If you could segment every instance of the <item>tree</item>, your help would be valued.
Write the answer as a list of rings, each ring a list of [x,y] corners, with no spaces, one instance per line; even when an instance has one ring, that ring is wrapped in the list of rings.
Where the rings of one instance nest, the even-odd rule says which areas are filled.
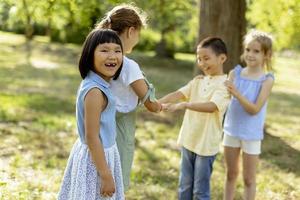
[[[299,0],[273,0],[271,4],[269,0],[256,0],[249,3],[247,15],[247,19],[249,23],[250,27],[254,27],[263,31],[269,32],[274,36],[274,40],[275,46],[277,50],[296,48],[300,49],[300,23],[299,19],[300,15],[300,5]]]
[[[206,37],[210,36],[214,36],[219,37],[223,39],[227,46],[228,52],[228,58],[224,66],[224,71],[227,72],[240,62],[240,56],[242,52],[242,43],[243,37],[245,33],[246,27],[246,21],[245,17],[246,7],[246,0],[227,0],[226,3],[221,0],[200,0],[200,26],[198,38],[198,42]],[[196,73],[200,71],[195,69]]]
[[[196,12],[196,8],[197,0],[150,0],[148,1],[136,1],[137,5],[143,8],[149,15],[151,28],[160,33],[160,40],[156,47],[156,56],[160,57],[164,57],[173,58],[178,46],[183,46],[185,42],[192,37],[190,31],[194,30],[189,27],[192,19]],[[190,39],[193,40],[194,38]]]

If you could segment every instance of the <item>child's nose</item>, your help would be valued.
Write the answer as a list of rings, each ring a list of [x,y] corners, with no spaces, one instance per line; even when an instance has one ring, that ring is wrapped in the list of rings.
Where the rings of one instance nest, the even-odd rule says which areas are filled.
[[[109,53],[108,57],[111,58],[116,58],[117,53],[113,51],[109,52]]]

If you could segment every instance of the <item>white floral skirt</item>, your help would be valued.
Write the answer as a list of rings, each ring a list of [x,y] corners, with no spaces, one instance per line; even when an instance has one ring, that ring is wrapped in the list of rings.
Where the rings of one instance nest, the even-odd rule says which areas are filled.
[[[100,187],[101,183],[95,166],[91,158],[87,145],[82,143],[78,138],[73,147],[69,157],[67,166],[65,170],[63,179],[59,194],[58,195],[58,200],[125,200],[124,193],[120,160],[120,159],[116,143],[111,147],[104,149],[106,160],[115,181],[116,191],[112,197],[107,198],[100,196]]]

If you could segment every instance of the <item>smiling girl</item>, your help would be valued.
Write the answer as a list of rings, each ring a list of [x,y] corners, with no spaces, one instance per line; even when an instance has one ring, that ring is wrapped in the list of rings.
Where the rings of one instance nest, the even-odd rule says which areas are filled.
[[[120,160],[116,142],[116,128],[115,117],[116,109],[114,97],[110,89],[110,78],[118,79],[123,61],[123,51],[121,41],[116,33],[110,30],[93,30],[87,37],[83,47],[79,63],[79,69],[82,79],[83,79],[78,90],[76,104],[76,116],[78,132],[79,137],[73,147],[68,160],[58,198],[60,200],[80,200],[84,199],[93,200],[107,199],[114,200],[124,200],[124,195]]]
[[[230,200],[234,199],[235,184],[238,174],[239,156],[241,151],[243,152],[242,156],[243,162],[244,194],[244,200],[250,200],[255,199],[256,187],[256,169],[261,148],[261,141],[264,135],[263,131],[267,105],[267,100],[271,92],[274,81],[273,73],[267,72],[271,70],[272,42],[270,36],[263,32],[257,31],[252,31],[245,36],[244,45],[244,52],[242,57],[246,64],[245,69],[239,65],[232,70],[229,74],[229,79],[225,84],[232,97],[225,119],[224,126],[224,137],[223,141],[224,147],[224,153],[227,172],[224,197],[225,200]]]

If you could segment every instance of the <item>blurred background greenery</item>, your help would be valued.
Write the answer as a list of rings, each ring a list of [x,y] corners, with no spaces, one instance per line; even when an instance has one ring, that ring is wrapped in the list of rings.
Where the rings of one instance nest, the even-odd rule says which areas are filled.
[[[67,43],[76,43],[81,44],[84,40],[87,34],[97,21],[101,19],[107,11],[117,4],[122,3],[133,3],[147,12],[149,17],[149,24],[148,28],[142,32],[141,40],[137,48],[139,50],[154,50],[156,46],[161,40],[162,36],[166,38],[167,48],[171,55],[177,52],[194,52],[195,42],[198,36],[199,22],[200,1],[196,0],[154,0],[140,1],[108,0],[104,1],[94,0],[45,0],[41,1],[31,0],[0,0],[0,30],[24,34],[30,39],[36,35],[48,35],[51,41]],[[270,33],[274,36],[277,50],[292,49],[300,49],[300,4],[299,0],[246,0],[246,10],[247,28],[257,28]]]
[[[107,10],[120,3],[125,3],[130,1],[96,0],[45,0],[41,1],[29,0],[0,0],[0,200],[20,199],[29,200],[49,200],[56,199],[64,169],[73,143],[76,139],[75,106],[76,90],[81,80],[77,68],[77,63],[83,41],[86,35]],[[274,63],[276,82],[269,103],[261,161],[258,168],[257,185],[257,200],[300,200],[300,95],[299,87],[300,63],[300,21],[299,0],[226,0],[230,10],[236,2],[245,3],[245,31],[256,28],[269,32],[274,36],[276,51]],[[158,98],[177,89],[193,77],[195,62],[195,45],[199,39],[200,29],[212,28],[203,23],[208,19],[199,19],[211,3],[225,5],[222,0],[150,0],[146,1],[131,1],[146,11],[149,16],[149,27],[142,31],[140,43],[129,57],[135,59],[156,87]],[[176,141],[183,114],[179,112],[174,114],[152,114],[140,108],[138,114],[136,145],[137,145],[132,176],[132,186],[127,195],[127,200],[176,200],[180,153]],[[224,175],[225,171],[222,150],[216,159],[212,180],[212,199],[222,199]],[[242,199],[243,184],[240,176],[238,183],[236,199]],[[159,49],[161,41],[165,43],[165,53],[158,55]],[[232,22],[231,12],[227,11],[218,17],[229,14],[228,28]]]

